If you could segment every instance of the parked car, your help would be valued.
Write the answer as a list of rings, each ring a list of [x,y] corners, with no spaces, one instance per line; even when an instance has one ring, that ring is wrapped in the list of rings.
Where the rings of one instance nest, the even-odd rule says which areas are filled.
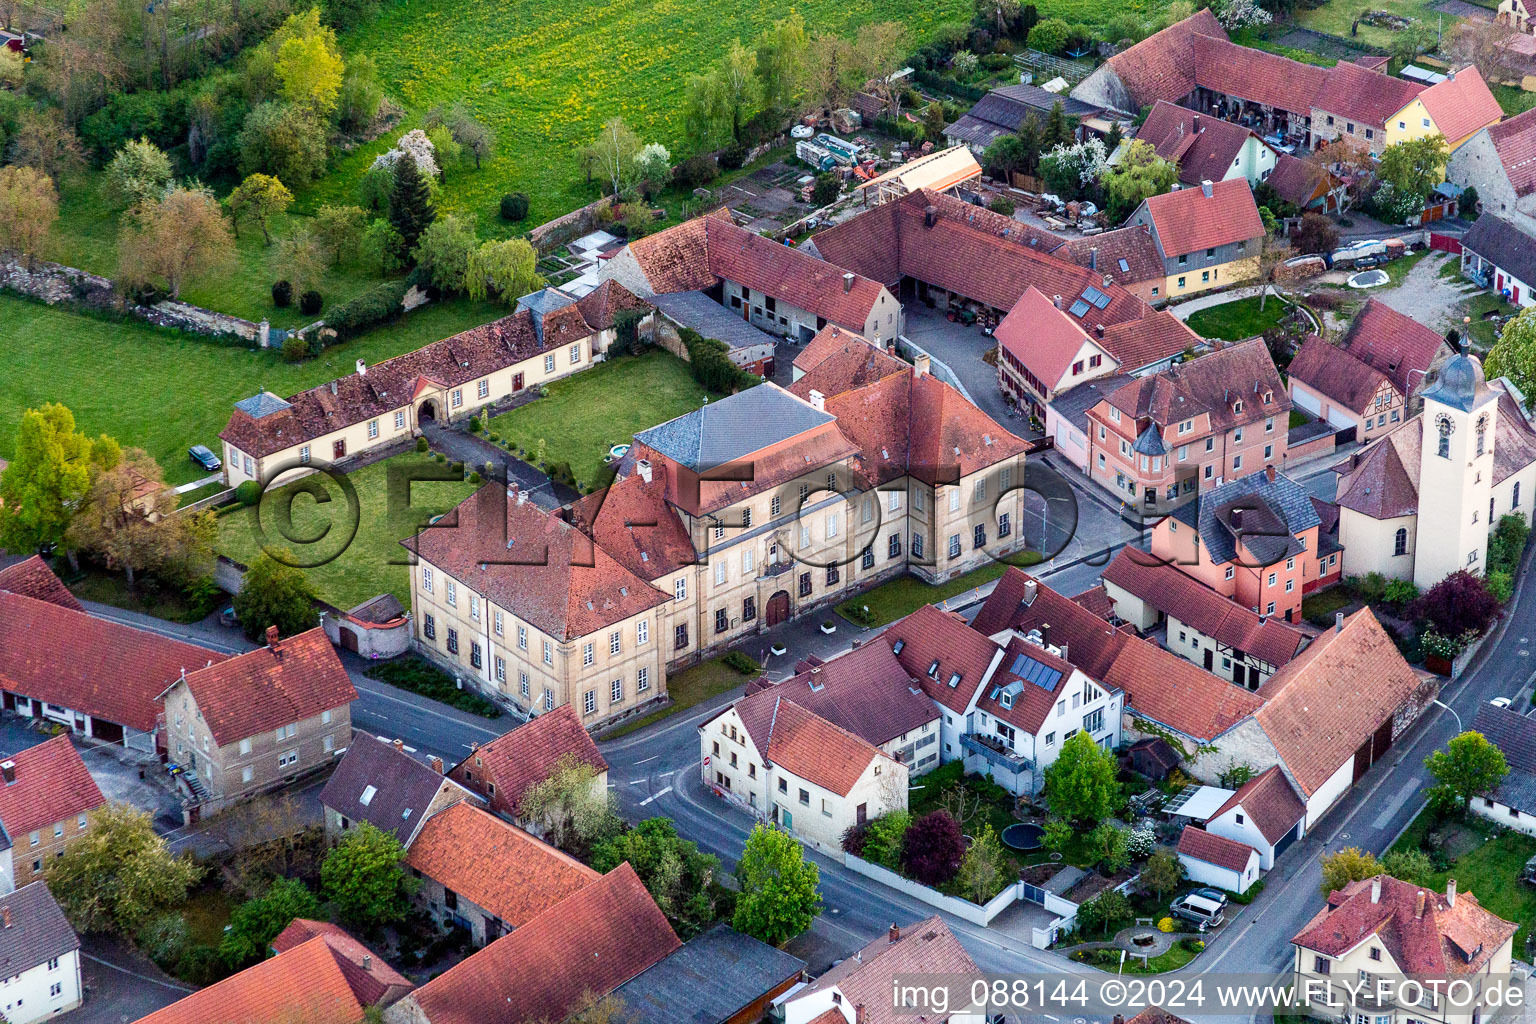
[[[203,445],[194,445],[188,449],[189,456],[204,469],[210,472],[214,472],[222,469],[222,462],[209,448]]]
[[[234,627],[238,625],[238,617],[232,605],[224,608],[219,614],[219,621],[221,625],[228,627]]]
[[[1200,931],[1221,925],[1224,921],[1224,907],[1215,901],[1192,892],[1175,900],[1171,907],[1172,915],[1192,924]]]
[[[1191,891],[1191,895],[1199,896],[1217,903],[1224,908],[1229,904],[1229,897],[1222,890],[1212,887],[1202,887]]]
[[[1504,708],[1510,707],[1511,701],[1509,697],[1497,697],[1490,700],[1489,703],[1495,707]]]

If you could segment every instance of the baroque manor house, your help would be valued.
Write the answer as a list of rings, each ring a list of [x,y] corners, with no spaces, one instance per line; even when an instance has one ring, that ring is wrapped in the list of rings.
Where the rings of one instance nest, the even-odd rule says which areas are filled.
[[[571,703],[589,727],[664,696],[668,669],[905,571],[938,582],[1024,547],[1021,519],[1025,443],[994,422],[951,387],[849,332],[829,326],[796,359],[804,373],[790,390],[763,384],[637,434],[614,485],[550,514],[515,490],[486,487],[406,544],[418,557],[411,573],[417,647],[448,670],[534,714]]]

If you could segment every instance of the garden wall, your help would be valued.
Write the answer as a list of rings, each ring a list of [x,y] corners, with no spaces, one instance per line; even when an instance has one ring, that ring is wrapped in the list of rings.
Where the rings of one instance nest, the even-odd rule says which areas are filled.
[[[930,905],[975,924],[986,926],[1005,909],[1022,896],[1022,882],[1012,883],[985,905],[979,905],[963,899],[946,895],[930,887],[904,877],[894,872],[845,852],[844,863],[852,870],[916,898]],[[1048,897],[1071,906],[1074,914],[1077,906],[1055,897]]]
[[[612,197],[606,196],[583,207],[533,228],[529,233],[529,241],[539,253],[548,252],[566,243],[589,233],[597,227],[599,213],[611,205]]]
[[[916,356],[927,356],[930,361],[930,373],[962,394],[972,405],[976,403],[956,374],[947,364],[933,356],[908,338],[903,335],[895,339],[897,353],[909,362],[914,361]]]

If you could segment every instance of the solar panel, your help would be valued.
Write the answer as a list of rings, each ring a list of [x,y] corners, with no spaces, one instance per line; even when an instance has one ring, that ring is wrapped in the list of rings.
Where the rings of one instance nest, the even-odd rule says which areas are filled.
[[[1083,293],[1083,298],[1099,309],[1106,308],[1110,300],[1107,294],[1094,287],[1090,286]]]
[[[1024,654],[1017,654],[1010,669],[1011,673],[1044,689],[1053,692],[1062,675],[1060,670],[1047,666]]]
[[[1074,302],[1068,312],[1077,317],[1081,317],[1087,314],[1090,308],[1089,304],[1080,299]]]

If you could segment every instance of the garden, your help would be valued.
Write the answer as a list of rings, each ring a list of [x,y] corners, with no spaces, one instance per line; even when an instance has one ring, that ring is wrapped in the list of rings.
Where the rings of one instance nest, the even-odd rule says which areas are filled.
[[[365,672],[368,677],[447,705],[490,719],[500,717],[502,711],[495,703],[471,689],[464,688],[453,678],[415,654],[411,654],[404,657],[374,665]]]
[[[1039,564],[1043,560],[1040,552],[1024,551],[1006,556],[939,584],[931,584],[913,575],[904,575],[844,600],[835,607],[837,614],[856,625],[868,628],[888,624],[906,616],[924,605],[943,601],[1002,577],[1010,566],[1026,568]]]
[[[756,660],[741,652],[733,651],[724,655],[707,660],[676,673],[668,673],[666,683],[668,703],[664,708],[623,724],[602,734],[603,740],[615,739],[639,730],[712,698],[741,686],[761,672],[762,667]]]

